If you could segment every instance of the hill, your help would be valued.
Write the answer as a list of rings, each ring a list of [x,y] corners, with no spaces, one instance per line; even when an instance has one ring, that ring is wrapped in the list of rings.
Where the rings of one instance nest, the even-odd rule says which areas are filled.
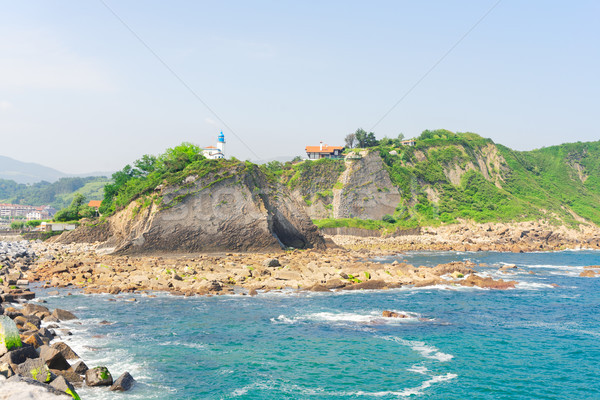
[[[423,132],[415,147],[387,144],[365,149],[352,149],[353,156],[343,160],[323,160],[281,165],[270,164],[269,168],[277,173],[282,183],[286,184],[296,198],[302,200],[309,215],[322,227],[354,226],[375,229],[437,225],[462,221],[487,222],[504,222],[546,220],[552,223],[574,226],[582,223],[600,225],[600,210],[596,207],[600,200],[600,142],[566,144],[525,152],[515,151],[472,133],[455,133],[444,130]]]
[[[114,182],[105,186],[101,220],[85,223],[73,232],[63,234],[59,240],[63,242],[79,241],[88,242],[102,241],[104,251],[128,254],[151,253],[179,253],[207,251],[265,251],[286,248],[301,248],[324,247],[324,241],[301,205],[295,202],[287,188],[258,166],[249,162],[222,159],[210,160],[203,157],[199,148],[190,144],[182,144],[158,157],[146,156],[113,175]]]
[[[57,182],[51,183],[44,181],[29,185],[23,184],[19,184],[11,180],[6,180],[0,179],[0,203],[24,204],[37,206],[42,205],[50,205],[58,209],[66,207],[70,204],[76,193],[80,193],[84,195],[87,200],[102,200],[104,192],[104,186],[111,181],[105,177],[88,177],[84,178],[74,177],[68,178],[60,178]]]
[[[15,181],[16,183],[27,184],[43,181],[53,182],[62,177],[66,177],[68,175],[52,168],[51,168],[35,163],[29,163],[20,161],[4,156],[0,156],[0,179],[11,180]]]

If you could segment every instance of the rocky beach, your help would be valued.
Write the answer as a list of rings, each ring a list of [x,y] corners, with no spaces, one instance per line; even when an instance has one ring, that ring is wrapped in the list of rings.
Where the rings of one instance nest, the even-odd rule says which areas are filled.
[[[315,249],[244,253],[112,255],[102,254],[102,243],[61,243],[59,239],[47,241],[0,241],[0,291],[4,351],[0,347],[0,379],[7,380],[3,384],[3,398],[10,398],[11,390],[21,391],[26,387],[36,399],[52,395],[77,398],[76,389],[81,386],[112,385],[112,391],[131,387],[133,379],[126,371],[115,383],[104,365],[91,371],[60,338],[71,333],[61,327],[60,322],[78,318],[68,311],[57,308],[52,310],[36,300],[30,284],[50,289],[61,288],[88,294],[103,293],[111,295],[143,293],[151,297],[160,291],[180,296],[214,296],[232,294],[252,296],[285,290],[317,292],[380,290],[408,287],[416,288],[440,285],[504,290],[515,288],[517,281],[509,279],[515,266],[505,265],[497,270],[502,278],[479,275],[474,268],[480,266],[470,261],[442,263],[434,266],[414,265],[402,259],[402,252],[415,250],[500,251],[516,253],[571,248],[599,248],[600,233],[591,229],[578,231],[532,223],[515,224],[457,225],[424,229],[422,234],[389,238],[363,238],[348,236],[327,236],[328,249]],[[597,277],[600,267],[590,267],[581,272],[581,277]],[[383,317],[407,318],[405,314],[384,310]],[[385,256],[399,257],[395,262],[381,262]]]
[[[123,391],[130,389],[136,381],[126,372],[114,381],[107,367],[103,366],[89,368],[81,358],[61,339],[72,334],[60,325],[65,321],[77,320],[76,316],[69,311],[58,308],[51,310],[43,305],[44,301],[35,298],[35,293],[29,290],[30,280],[33,280],[31,266],[42,257],[50,257],[47,246],[40,242],[14,241],[12,242],[0,242],[0,381],[1,386],[0,399],[52,399],[68,398],[79,399],[76,389],[86,385],[90,387],[99,386],[110,386],[110,390]]]

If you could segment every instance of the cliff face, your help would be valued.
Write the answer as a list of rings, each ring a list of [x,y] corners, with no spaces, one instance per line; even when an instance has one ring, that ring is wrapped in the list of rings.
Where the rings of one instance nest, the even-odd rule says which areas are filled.
[[[123,254],[140,253],[176,253],[234,251],[267,251],[285,248],[324,248],[324,241],[303,208],[292,197],[284,186],[268,178],[256,166],[240,164],[234,167],[201,177],[191,175],[178,184],[158,186],[152,194],[133,202],[126,208],[106,220],[103,251]],[[83,227],[60,239],[67,242],[78,236],[77,241],[83,241],[99,229]]]
[[[345,161],[346,168],[338,180],[338,188],[333,188],[333,218],[381,219],[385,214],[393,214],[401,199],[397,189],[392,183],[388,172],[385,168],[382,160],[379,154],[363,151],[360,159]]]
[[[292,179],[285,175],[283,180],[292,190],[296,198],[304,200],[306,210],[313,219],[337,218],[352,218],[380,220],[386,213],[408,226],[458,222],[462,220],[472,220],[476,222],[505,222],[531,220],[543,220],[572,225],[581,224],[600,224],[600,211],[597,207],[600,199],[600,142],[566,144],[527,152],[514,151],[473,134],[455,135],[450,137],[417,141],[417,147],[402,147],[385,146],[357,152],[350,160],[326,160],[339,168],[326,169],[317,161],[305,162],[291,168],[299,170]],[[311,185],[313,175],[318,177],[319,186]]]

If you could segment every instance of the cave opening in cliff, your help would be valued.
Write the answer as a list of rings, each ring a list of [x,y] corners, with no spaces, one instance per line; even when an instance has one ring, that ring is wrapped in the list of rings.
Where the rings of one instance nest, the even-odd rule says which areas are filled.
[[[280,216],[276,216],[273,218],[272,229],[272,233],[279,241],[282,246],[288,248],[294,248],[301,249],[305,248],[307,244],[305,239],[298,229],[291,224],[288,220]]]

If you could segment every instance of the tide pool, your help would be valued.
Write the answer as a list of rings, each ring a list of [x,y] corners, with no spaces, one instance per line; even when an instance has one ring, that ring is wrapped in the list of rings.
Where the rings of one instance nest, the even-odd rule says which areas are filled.
[[[435,265],[445,262],[464,260],[487,264],[475,268],[480,274],[519,282],[516,289],[500,291],[448,286],[380,291],[321,293],[290,292],[261,294],[251,297],[241,295],[185,298],[158,293],[156,298],[145,295],[66,295],[70,290],[61,290],[59,296],[46,296],[47,291],[38,289],[38,297],[46,299],[50,308],[58,307],[73,311],[81,320],[64,323],[74,334],[63,338],[89,366],[106,365],[115,378],[128,370],[139,383],[130,393],[116,393],[96,388],[78,390],[83,399],[392,399],[403,398],[444,399],[600,399],[600,278],[579,278],[584,266],[600,264],[600,251],[567,251],[555,253],[482,253],[422,252],[381,259],[386,262],[405,260],[414,265]],[[382,318],[383,309],[409,314],[407,319]],[[516,264],[518,268],[501,274],[497,269],[507,264]]]

